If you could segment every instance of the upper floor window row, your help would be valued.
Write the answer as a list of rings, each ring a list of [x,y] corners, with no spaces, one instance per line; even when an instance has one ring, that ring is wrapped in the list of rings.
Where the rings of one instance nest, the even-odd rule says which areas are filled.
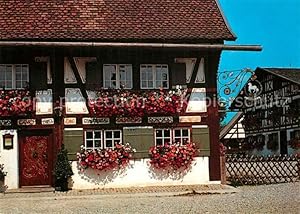
[[[1,88],[10,89],[19,89],[24,88],[28,86],[29,78],[29,66],[26,64],[0,64],[0,86]]]
[[[132,89],[133,85],[132,65],[126,64],[103,64],[103,70],[104,88],[119,88]],[[169,74],[168,65],[162,64],[141,64],[140,67],[140,83],[141,89],[150,89],[169,88]]]

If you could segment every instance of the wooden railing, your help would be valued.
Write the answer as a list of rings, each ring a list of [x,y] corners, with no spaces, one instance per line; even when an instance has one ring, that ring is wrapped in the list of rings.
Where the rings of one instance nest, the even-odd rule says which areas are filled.
[[[245,185],[268,184],[275,183],[294,182],[300,179],[300,156],[295,155],[291,156],[273,156],[263,157],[259,156],[239,155],[226,155],[226,176],[227,180],[233,184],[240,185]]]

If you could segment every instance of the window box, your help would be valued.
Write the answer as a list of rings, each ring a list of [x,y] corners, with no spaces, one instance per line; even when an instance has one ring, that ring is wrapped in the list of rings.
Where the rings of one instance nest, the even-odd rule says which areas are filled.
[[[155,146],[150,148],[149,152],[150,158],[150,162],[151,166],[155,169],[168,169],[177,170],[181,168],[185,168],[185,169],[189,168],[194,160],[195,155],[197,150],[195,145],[194,143],[190,143],[183,145],[181,145],[178,143],[174,144],[169,145],[169,144]]]
[[[120,144],[119,143],[114,145],[114,148],[94,149],[90,150],[82,148],[80,153],[77,153],[77,156],[78,160],[81,170],[82,171],[88,168],[94,169],[102,171],[103,170],[111,170],[117,168],[123,168],[127,166],[135,151],[128,143],[126,145]]]
[[[33,109],[33,105],[31,97],[29,91],[25,90],[0,90],[0,116],[18,116],[23,115],[23,116],[32,114],[34,112]]]
[[[96,98],[89,100],[89,105],[90,111],[94,116],[99,117],[109,117],[113,116],[132,117],[141,117],[147,115],[178,115],[184,112],[187,106],[186,97],[187,90],[178,88],[178,89],[167,91],[168,90],[150,91],[144,91],[122,90],[102,90],[94,93]]]

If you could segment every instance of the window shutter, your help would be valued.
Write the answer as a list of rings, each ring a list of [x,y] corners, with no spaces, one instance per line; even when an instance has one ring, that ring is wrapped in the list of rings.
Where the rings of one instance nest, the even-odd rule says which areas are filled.
[[[102,72],[99,72],[101,71],[96,68],[98,68],[97,64],[98,65],[96,61],[91,61],[93,62],[86,62],[85,66],[86,72],[86,88],[89,89],[94,89],[98,87],[96,86],[101,86],[98,88],[102,87]]]
[[[132,148],[136,149],[136,153],[134,154],[134,158],[148,158],[149,156],[149,148],[154,145],[153,127],[125,127],[123,131],[123,138],[124,138],[123,142],[125,143],[129,143],[132,147]]]
[[[80,146],[83,145],[83,130],[64,130],[64,145],[68,152],[68,156],[69,160],[77,160],[76,154],[80,151]]]
[[[30,86],[31,90],[42,90],[47,89],[47,62],[35,62],[31,65],[30,70]]]
[[[210,154],[210,143],[209,132],[209,128],[199,128],[193,127],[192,130],[192,139],[194,143],[196,143],[197,148],[200,150],[200,156],[209,156]]]
[[[171,65],[171,72],[172,86],[181,85],[186,85],[186,67],[185,63],[175,63]]]

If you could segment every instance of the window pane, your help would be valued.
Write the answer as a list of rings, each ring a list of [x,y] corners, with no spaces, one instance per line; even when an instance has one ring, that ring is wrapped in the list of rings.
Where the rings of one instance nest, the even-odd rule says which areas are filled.
[[[101,141],[99,140],[95,140],[95,147],[101,147]]]
[[[20,65],[16,65],[16,74],[21,74],[22,72],[22,67]]]
[[[146,81],[142,81],[141,84],[142,89],[143,88],[147,88],[147,82]]]
[[[105,137],[108,138],[112,138],[112,131],[105,131]]]
[[[120,131],[114,131],[114,138],[120,138]]]
[[[95,139],[100,139],[101,137],[101,132],[99,131],[95,131],[94,134]]]
[[[22,76],[22,80],[24,81],[28,81],[28,74],[26,71],[25,73],[23,69]]]
[[[16,80],[20,80],[18,81],[22,80],[22,74],[20,73],[16,73]]]
[[[22,81],[16,81],[16,88],[23,88],[22,85]]]
[[[183,145],[189,143],[189,139],[188,138],[184,138],[182,142]]]
[[[109,148],[113,147],[113,145],[112,140],[108,140],[104,141],[106,142],[106,147],[111,147]]]
[[[114,142],[114,147],[116,144],[120,144],[120,142],[121,144],[120,139],[115,139]]]
[[[3,80],[4,82],[5,78],[5,72],[4,71],[0,69],[0,80]],[[1,69],[1,65],[0,67]]]
[[[148,88],[154,88],[153,83],[153,81],[148,81]]]
[[[168,80],[168,76],[165,72],[163,75],[162,73],[162,80]]]
[[[181,135],[181,130],[177,129],[176,131],[175,129],[175,137],[180,137]]]
[[[109,88],[115,88],[116,86],[116,66],[114,65],[105,65],[103,66],[104,78],[104,87]]]
[[[166,145],[171,144],[170,139],[164,139],[164,144]]]
[[[156,130],[156,137],[162,137],[162,130]]]
[[[6,81],[5,87],[8,89],[12,89],[12,81]]]
[[[141,77],[142,81],[147,79],[147,73],[145,72],[141,72]]]
[[[86,140],[86,147],[91,148],[93,148],[93,140]]]
[[[156,145],[163,145],[162,139],[156,139]]]
[[[12,80],[12,66],[6,66],[6,70],[5,77],[6,75],[6,80]]]
[[[189,136],[189,130],[187,129],[183,129],[182,132],[182,136]]]
[[[170,137],[170,130],[164,130],[164,137]]]
[[[91,131],[87,131],[86,134],[86,138],[89,139],[93,139],[93,132]]]
[[[3,89],[1,88],[5,87],[5,81],[1,81],[0,79],[0,88]]]
[[[162,88],[163,86],[161,81],[156,81],[156,88]]]

